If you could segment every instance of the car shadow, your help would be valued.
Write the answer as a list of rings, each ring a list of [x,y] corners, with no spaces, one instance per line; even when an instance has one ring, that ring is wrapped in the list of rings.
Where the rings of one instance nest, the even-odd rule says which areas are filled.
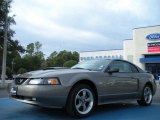
[[[125,109],[126,110],[127,109],[134,108],[138,106],[136,103],[132,102],[128,103],[113,103],[104,105],[98,106],[96,111],[98,111],[95,113],[99,114],[97,113],[110,112],[117,111]]]
[[[116,103],[114,104],[110,104],[98,106],[94,112],[93,111],[92,115],[86,118],[83,118],[87,120],[88,119],[99,119],[99,116],[107,116],[107,114],[110,115],[108,114],[113,114],[113,112],[117,112],[123,110],[131,109],[134,108],[134,109],[138,107],[139,106],[135,103]],[[38,107],[36,111],[38,114],[42,114],[46,116],[51,119],[51,118],[54,119],[52,118],[57,119],[76,119],[74,118],[73,118],[67,115],[66,111],[64,110],[66,109],[56,109],[44,108]]]
[[[3,120],[3,119],[8,120],[37,120],[41,119],[46,120],[52,120],[63,119],[67,120],[68,118],[69,120],[74,119],[76,119],[71,117],[66,113],[65,109],[52,109],[39,107],[26,104],[6,98],[7,99],[1,99],[0,106],[2,110],[0,112],[0,119]],[[128,120],[133,119],[143,120],[144,118],[153,119],[151,118],[159,119],[159,117],[157,116],[155,116],[155,111],[159,112],[159,104],[154,104],[150,107],[143,107],[139,106],[136,102],[131,102],[129,103],[120,103],[110,104],[99,106],[96,109],[92,115],[86,118],[82,118],[85,120],[91,120],[104,119],[113,120],[124,119]],[[154,113],[153,115],[149,113]],[[145,118],[144,116],[145,114]]]

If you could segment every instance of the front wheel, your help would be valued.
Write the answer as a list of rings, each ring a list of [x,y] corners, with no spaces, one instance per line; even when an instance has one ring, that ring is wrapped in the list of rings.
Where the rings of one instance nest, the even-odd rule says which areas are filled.
[[[140,100],[137,100],[138,104],[142,106],[147,106],[151,105],[153,97],[153,95],[151,87],[148,85],[146,85],[143,90],[142,96]]]
[[[88,116],[93,111],[95,107],[95,95],[93,89],[89,86],[84,84],[80,84],[78,85],[72,89],[72,90],[69,96],[66,107],[67,112],[72,116],[81,118],[84,117]]]

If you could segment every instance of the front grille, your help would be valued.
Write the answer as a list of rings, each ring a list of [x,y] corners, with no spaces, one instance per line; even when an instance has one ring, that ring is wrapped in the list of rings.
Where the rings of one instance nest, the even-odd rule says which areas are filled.
[[[24,83],[27,79],[28,78],[16,78],[15,80],[15,84],[18,85],[20,85]]]

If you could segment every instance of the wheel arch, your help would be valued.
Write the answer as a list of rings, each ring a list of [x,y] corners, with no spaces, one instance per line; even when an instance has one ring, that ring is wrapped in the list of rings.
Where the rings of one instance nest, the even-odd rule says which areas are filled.
[[[81,84],[85,84],[90,86],[93,90],[95,94],[96,98],[96,106],[98,103],[98,93],[96,85],[90,80],[86,79],[81,79],[83,80],[80,80],[73,84],[72,88],[71,88],[67,97],[66,105],[67,103],[67,102],[72,90],[78,85]]]
[[[144,87],[147,86],[147,85],[151,87],[152,93],[153,91],[153,86],[151,82],[147,82]]]

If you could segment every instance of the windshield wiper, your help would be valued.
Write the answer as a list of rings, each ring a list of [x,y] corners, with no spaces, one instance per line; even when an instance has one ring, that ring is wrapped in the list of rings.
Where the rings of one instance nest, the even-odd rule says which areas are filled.
[[[74,69],[84,69],[86,68],[75,67],[76,68],[71,68]]]
[[[66,67],[46,67],[48,68],[44,68],[43,70],[47,70],[58,69],[69,69]]]
[[[82,69],[92,71],[91,69],[82,68],[78,67],[73,68],[71,69]]]

